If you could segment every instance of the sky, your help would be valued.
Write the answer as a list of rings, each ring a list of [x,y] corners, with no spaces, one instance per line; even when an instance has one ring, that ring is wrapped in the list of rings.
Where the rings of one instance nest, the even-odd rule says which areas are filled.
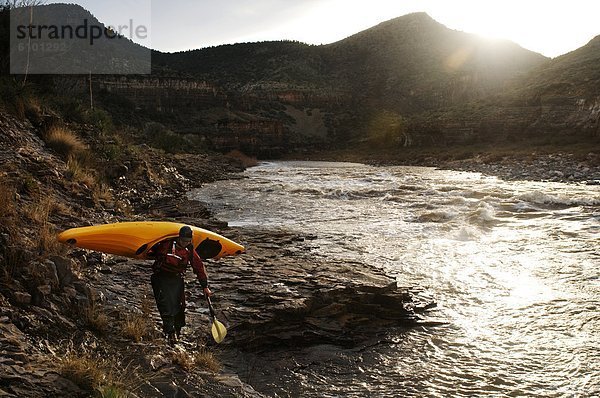
[[[149,26],[149,36],[133,40],[159,51],[172,52],[224,44],[270,40],[296,40],[312,44],[325,44],[337,41],[384,21],[414,12],[426,12],[434,19],[452,29],[478,34],[493,39],[505,39],[513,41],[525,48],[550,57],[555,57],[574,50],[584,45],[600,33],[600,1],[596,0],[169,0],[57,0],[47,0],[46,3],[66,2],[79,4],[89,10],[101,21],[108,25],[129,24],[130,18],[137,25]]]

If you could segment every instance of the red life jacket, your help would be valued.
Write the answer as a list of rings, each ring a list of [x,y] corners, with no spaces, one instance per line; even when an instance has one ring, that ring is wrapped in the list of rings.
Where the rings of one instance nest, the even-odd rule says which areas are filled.
[[[193,247],[179,248],[175,240],[167,240],[158,244],[155,250],[156,261],[153,266],[153,270],[182,274],[186,271],[188,264],[191,264],[194,272],[197,276],[202,286],[206,288],[208,279],[205,267],[197,253],[193,249]]]

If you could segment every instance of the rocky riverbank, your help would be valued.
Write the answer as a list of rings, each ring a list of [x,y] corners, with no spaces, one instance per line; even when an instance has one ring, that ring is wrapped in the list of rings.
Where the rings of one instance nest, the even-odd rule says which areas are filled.
[[[8,397],[161,396],[261,396],[267,385],[277,384],[277,377],[296,366],[305,366],[286,359],[286,352],[299,347],[318,347],[323,344],[342,347],[358,347],[383,341],[385,330],[437,323],[422,314],[436,305],[429,300],[422,299],[375,269],[356,263],[327,263],[315,255],[314,236],[227,228],[225,223],[213,219],[202,204],[186,199],[188,190],[219,179],[235,177],[241,166],[222,157],[203,155],[169,155],[145,146],[127,147],[120,157],[105,162],[98,158],[89,173],[102,171],[109,181],[102,186],[89,176],[76,175],[69,161],[47,147],[35,126],[0,113],[0,176],[2,184],[0,314],[0,395]],[[228,326],[229,333],[224,343],[216,347],[209,337],[210,320],[198,285],[191,279],[188,284],[188,328],[179,347],[169,348],[160,335],[159,320],[151,292],[149,263],[60,247],[55,240],[55,233],[70,227],[140,219],[175,220],[215,230],[247,246],[247,255],[207,262],[219,319]],[[260,366],[265,375],[253,383],[247,374],[252,364],[274,352],[281,361],[274,368],[265,362]],[[82,132],[89,152],[102,147],[93,134]]]
[[[597,144],[587,147],[576,147],[571,150],[557,147],[554,151],[547,148],[540,149],[512,148],[447,148],[449,149],[413,148],[393,151],[387,150],[376,152],[369,148],[298,155],[289,155],[288,160],[320,160],[356,162],[384,166],[400,165],[433,167],[450,170],[477,172],[507,180],[524,180],[581,183],[593,185],[600,184],[600,148]]]
[[[187,201],[185,192],[204,183],[227,177],[233,172],[241,170],[238,164],[220,156],[198,155],[168,155],[146,146],[127,146],[117,159],[106,159],[101,156],[102,145],[85,126],[74,125],[86,139],[84,143],[76,142],[88,166],[84,169],[73,157],[65,158],[42,140],[43,128],[0,112],[0,327],[0,395],[8,397],[159,396],[182,396],[178,391],[187,391],[188,396],[209,395],[235,396],[233,386],[217,380],[219,360],[203,348],[188,350],[169,350],[157,333],[157,325],[147,322],[149,315],[156,316],[152,306],[142,299],[147,293],[147,276],[138,281],[120,277],[110,269],[126,272],[131,264],[121,259],[82,251],[68,251],[56,242],[55,233],[70,227],[138,219],[175,219],[210,227],[224,225],[208,218],[208,212],[200,204]],[[97,280],[99,274],[112,281],[108,289]],[[131,289],[139,283],[141,290]]]
[[[600,153],[590,152],[582,157],[566,152],[560,152],[552,154],[541,154],[533,152],[527,156],[517,155],[508,155],[499,157],[491,156],[477,156],[473,158],[466,159],[437,162],[436,167],[446,169],[479,172],[484,174],[498,177],[505,180],[523,180],[583,183],[593,185],[600,185]]]

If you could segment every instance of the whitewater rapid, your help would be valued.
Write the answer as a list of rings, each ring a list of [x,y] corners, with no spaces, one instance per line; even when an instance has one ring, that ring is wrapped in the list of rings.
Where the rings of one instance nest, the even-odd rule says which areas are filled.
[[[383,269],[403,286],[419,286],[439,304],[436,316],[447,320],[448,326],[390,331],[388,342],[361,352],[341,349],[307,367],[289,368],[280,385],[271,385],[266,392],[275,396],[390,396],[560,396],[600,396],[600,186],[524,181],[507,182],[475,173],[444,171],[421,167],[374,167],[360,164],[312,162],[272,162],[248,169],[241,179],[214,183],[192,193],[192,197],[207,203],[216,216],[232,226],[294,231],[316,235],[317,255],[366,263]],[[305,360],[314,354],[304,352]]]

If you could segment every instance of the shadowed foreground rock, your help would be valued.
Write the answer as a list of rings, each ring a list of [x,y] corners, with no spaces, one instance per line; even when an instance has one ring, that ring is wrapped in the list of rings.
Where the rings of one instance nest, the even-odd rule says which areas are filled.
[[[324,261],[317,253],[318,247],[311,245],[311,237],[292,236],[284,233],[273,234],[245,230],[249,253],[214,268],[212,279],[219,296],[223,296],[221,303],[224,314],[231,325],[231,338],[225,343],[247,351],[263,351],[279,347],[294,347],[328,343],[349,346],[359,344],[377,332],[391,327],[414,326],[426,322],[417,314],[436,304],[413,301],[413,297],[406,288],[398,288],[396,281],[367,265],[358,263]]]
[[[224,361],[224,369],[207,388],[220,388],[236,396],[260,395],[237,374],[248,366],[247,358],[271,352],[281,360],[299,347],[317,347],[324,345],[359,348],[374,343],[374,338],[383,340],[387,330],[436,323],[424,320],[420,313],[436,305],[430,302],[418,302],[406,288],[399,288],[393,280],[365,264],[342,262],[327,262],[316,255],[317,247],[312,244],[314,237],[293,235],[285,232],[271,232],[255,230],[224,230],[223,234],[246,245],[248,253],[240,256],[207,262],[217,317],[228,329],[228,335],[222,344],[216,346],[209,336],[210,316],[199,285],[190,271],[187,275],[187,324],[180,346],[192,353],[205,345]],[[103,307],[110,313],[123,313],[141,308],[143,300],[153,300],[149,281],[151,272],[148,261],[127,260],[105,257],[103,261],[85,269],[84,273],[103,298]],[[166,350],[161,338],[147,345],[136,357],[159,363]],[[159,330],[160,320],[152,302],[152,317],[155,330]],[[189,384],[177,384],[189,393]]]

